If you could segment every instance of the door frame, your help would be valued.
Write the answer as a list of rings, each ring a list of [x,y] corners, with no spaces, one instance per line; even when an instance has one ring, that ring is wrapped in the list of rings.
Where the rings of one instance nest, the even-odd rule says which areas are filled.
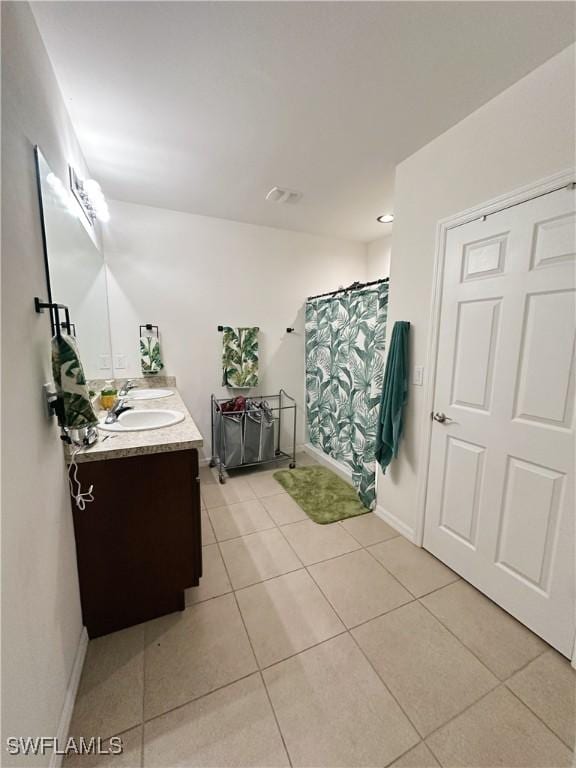
[[[576,168],[570,168],[550,176],[494,198],[486,202],[440,220],[437,225],[436,233],[432,295],[425,367],[428,372],[425,383],[424,394],[425,414],[431,414],[434,406],[442,297],[447,238],[449,231],[472,221],[498,212],[506,208],[526,202],[537,197],[576,183]],[[416,517],[413,543],[419,546],[423,545],[432,434],[432,420],[426,417],[420,439],[420,449],[424,470],[420,475],[417,486]],[[572,666],[576,668],[576,637],[572,657]]]

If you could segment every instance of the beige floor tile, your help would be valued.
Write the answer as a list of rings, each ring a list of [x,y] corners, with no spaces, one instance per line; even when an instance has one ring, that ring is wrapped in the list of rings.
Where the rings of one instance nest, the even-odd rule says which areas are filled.
[[[282,527],[282,532],[305,565],[316,563],[360,548],[358,542],[340,526],[336,524],[319,525],[310,520],[287,525]]]
[[[207,465],[202,465],[199,469],[199,474],[201,486],[205,484],[214,484],[218,482],[216,471],[212,468]]]
[[[575,744],[576,716],[576,671],[571,667],[570,662],[555,651],[550,650],[529,664],[526,668],[515,674],[507,684],[518,697],[534,712],[569,746],[573,749]]]
[[[287,468],[288,464],[288,460],[284,459],[278,459],[278,460],[255,465],[235,471],[239,474],[248,479],[256,474],[270,474],[282,468]]]
[[[69,731],[71,736],[99,736],[105,738],[129,729],[142,722],[143,671],[144,663],[144,625],[139,625],[89,641],[87,653]]]
[[[382,542],[371,547],[370,550],[397,579],[413,594],[417,597],[421,596],[459,579],[459,577],[442,563],[422,548],[417,547],[402,536],[399,536],[388,541]]]
[[[301,563],[278,529],[274,528],[269,530],[256,533],[240,538],[226,541],[221,543],[221,551],[234,588],[237,589],[301,568]]]
[[[460,580],[422,598],[421,602],[483,662],[502,681],[540,654],[547,647],[544,642],[502,609],[465,581]]]
[[[393,609],[415,598],[405,589],[365,550],[359,550],[309,567],[309,571],[346,625],[352,627]]]
[[[87,754],[78,755],[70,753],[63,760],[63,768],[140,768],[142,761],[142,726],[138,726],[118,736],[122,743],[122,752],[118,754],[97,755]],[[102,744],[103,748],[109,750],[116,749],[116,743],[112,744],[107,740]]]
[[[263,497],[261,501],[264,506],[277,525],[284,525],[308,519],[308,517],[302,508],[286,492],[272,496]]]
[[[216,540],[207,510],[204,508],[201,512],[202,545],[214,544]]]
[[[236,595],[256,656],[261,667],[266,667],[344,631],[345,627],[306,570],[302,569],[238,591]]]
[[[235,477],[227,479],[225,484],[218,483],[205,485],[202,490],[202,494],[206,507],[210,509],[249,500],[255,498],[255,495],[247,480],[243,477]]]
[[[296,452],[296,462],[297,466],[310,466],[315,465],[318,463],[316,459],[305,452]]]
[[[396,537],[400,534],[397,531],[373,513],[366,514],[344,520],[340,523],[361,545],[366,547],[373,544]]]
[[[559,768],[572,765],[571,751],[539,720],[505,688],[499,687],[458,717],[432,735],[426,742],[444,768],[491,768],[495,766],[505,766],[509,768]]]
[[[273,476],[277,469],[267,471],[252,473],[247,476],[247,481],[254,493],[259,498],[276,495],[285,492],[283,488]]]
[[[185,611],[158,619],[146,625],[145,678],[144,710],[146,719],[156,716],[249,674],[257,668],[245,629],[233,595],[229,594],[189,607]]]
[[[232,684],[222,689],[145,724],[144,758],[147,768],[160,768],[184,766],[189,768],[262,767],[288,766],[289,762],[260,675],[256,674]]]
[[[186,590],[186,604],[191,605],[230,592],[232,588],[217,544],[212,544],[202,547],[203,569],[203,574],[198,587],[193,587]]]
[[[251,533],[275,527],[275,523],[267,512],[262,503],[257,498],[248,501],[235,503],[228,506],[213,508],[208,511],[217,540],[221,541],[247,535]]]
[[[390,768],[435,768],[440,765],[433,755],[428,747],[422,742],[407,752],[390,766]]]
[[[351,631],[382,678],[423,737],[445,723],[496,685],[498,680],[418,602],[412,602]]]
[[[293,766],[321,766],[349,766],[355,768],[386,765],[419,741],[417,734],[384,685],[348,634],[344,634],[323,643],[265,670],[263,674]]]

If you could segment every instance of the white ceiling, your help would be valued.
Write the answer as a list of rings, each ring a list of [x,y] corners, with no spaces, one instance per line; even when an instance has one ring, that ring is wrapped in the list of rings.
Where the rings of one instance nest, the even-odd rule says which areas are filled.
[[[391,226],[376,223],[376,216],[393,208],[393,183],[396,164],[575,40],[573,3],[538,2],[35,2],[33,8],[93,176],[100,181],[107,197],[246,222],[368,241],[388,233]],[[287,186],[304,194],[297,206],[282,206],[263,200],[273,185]]]

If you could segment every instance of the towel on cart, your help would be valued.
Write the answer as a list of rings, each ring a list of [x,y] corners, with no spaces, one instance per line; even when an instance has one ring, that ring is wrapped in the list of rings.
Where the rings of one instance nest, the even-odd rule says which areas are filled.
[[[250,389],[258,386],[259,361],[258,344],[259,327],[249,327],[235,328],[224,326],[223,331],[222,366],[223,371],[222,386],[237,389]]]

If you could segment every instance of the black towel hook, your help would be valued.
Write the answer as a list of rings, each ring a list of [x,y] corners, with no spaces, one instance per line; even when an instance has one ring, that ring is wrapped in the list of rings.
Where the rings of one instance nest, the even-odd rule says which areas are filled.
[[[142,331],[143,327],[146,331],[152,332],[150,331],[155,331],[157,339],[158,337],[159,339],[159,329],[157,325],[152,325],[154,324],[146,323],[148,324],[140,325],[139,328],[139,335],[141,336],[143,335]]]

